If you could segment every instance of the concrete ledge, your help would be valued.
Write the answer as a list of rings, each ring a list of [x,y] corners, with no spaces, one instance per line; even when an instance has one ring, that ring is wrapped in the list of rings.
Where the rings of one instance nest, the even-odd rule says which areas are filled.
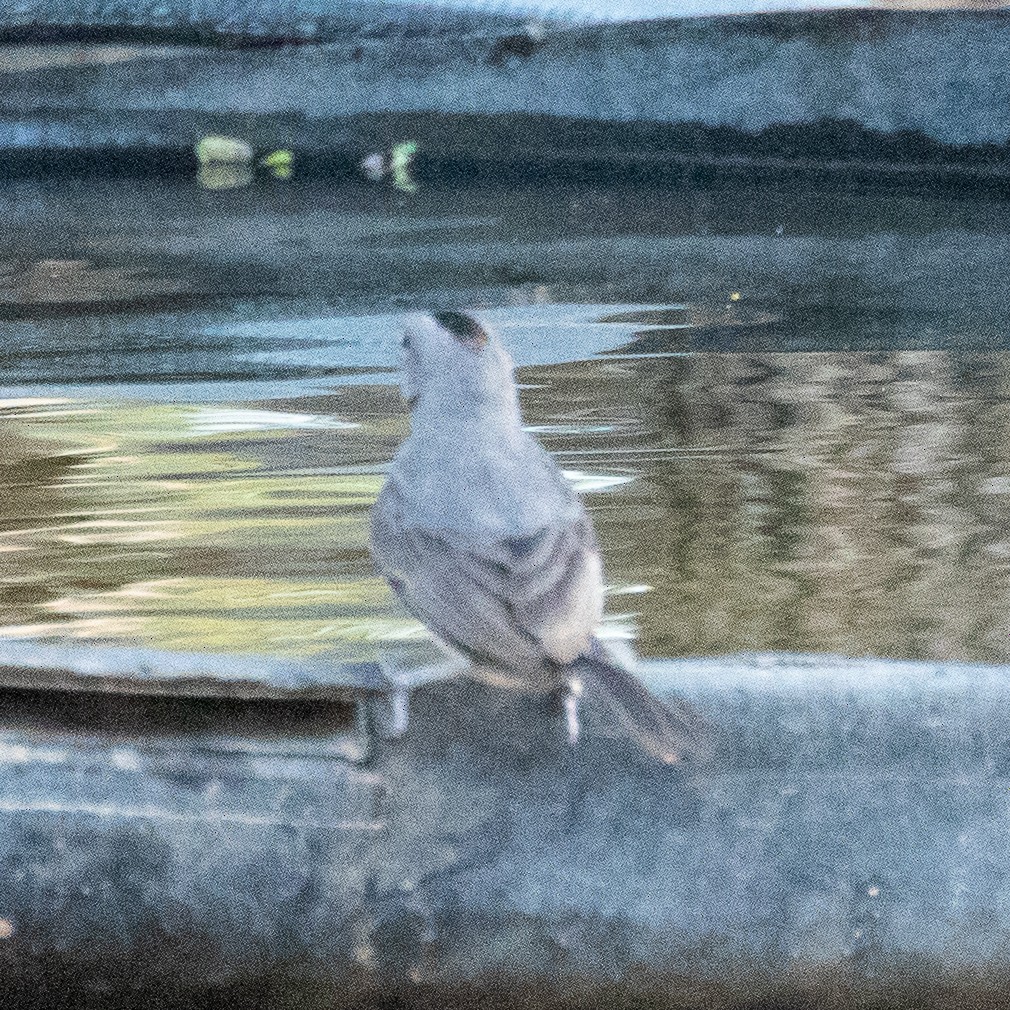
[[[645,663],[642,674],[656,687],[681,692],[709,721],[717,756],[697,766],[655,767],[591,726],[579,750],[569,751],[554,717],[536,702],[463,681],[428,684],[416,692],[407,736],[381,743],[365,767],[354,759],[351,722],[322,710],[300,722],[281,708],[255,732],[235,721],[237,700],[198,701],[202,708],[174,708],[181,700],[130,698],[6,691],[0,714],[0,872],[8,882],[0,906],[0,950],[19,950],[24,971],[48,958],[89,966],[131,957],[149,986],[212,985],[275,968],[347,993],[347,986],[434,987],[443,993],[505,975],[564,992],[603,992],[614,982],[662,988],[671,1007],[692,985],[719,989],[726,1005],[741,1005],[748,988],[842,979],[850,995],[921,982],[923,971],[994,992],[1010,963],[1010,778],[1007,774],[1009,696],[1006,668],[786,656],[750,656]]]
[[[303,169],[314,156],[346,168],[391,141],[414,139],[431,166],[478,161],[496,166],[525,159],[557,168],[566,161],[596,159],[623,176],[631,164],[739,167],[740,160],[776,171],[825,165],[833,171],[887,171],[903,178],[921,169],[931,176],[956,168],[976,180],[1007,171],[1010,111],[1008,12],[843,10],[618,24],[556,25],[529,55],[492,58],[509,24],[476,14],[479,29],[445,26],[439,8],[412,8],[416,29],[362,33],[344,24],[329,41],[266,50],[135,43],[78,50],[13,48],[0,54],[0,148],[8,152],[99,152],[102,158],[158,152],[171,169],[192,165],[192,144],[205,133],[238,133],[260,152],[291,147]]]
[[[386,690],[379,667],[372,662],[333,664],[322,659],[306,663],[239,654],[187,653],[141,648],[100,647],[92,644],[62,645],[0,639],[0,689],[18,689],[184,697],[350,701],[364,694]]]

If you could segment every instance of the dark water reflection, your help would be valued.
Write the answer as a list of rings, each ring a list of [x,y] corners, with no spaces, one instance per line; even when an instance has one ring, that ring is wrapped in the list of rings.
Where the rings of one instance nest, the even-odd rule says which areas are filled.
[[[637,437],[593,449],[556,439],[554,447],[572,461],[593,452],[594,466],[632,466],[640,478],[615,492],[596,512],[604,542],[611,546],[611,574],[655,588],[626,600],[637,614],[643,649],[654,654],[710,653],[730,649],[781,649],[938,658],[1007,659],[1010,487],[1007,463],[1007,356],[961,358],[938,350],[894,353],[702,354],[605,369],[591,379],[641,412]]]
[[[1006,310],[1007,242],[997,206],[832,196],[820,202],[617,192],[423,194],[406,204],[368,189],[323,187],[207,195],[175,183],[117,193],[110,183],[90,196],[5,189],[11,213],[0,396],[0,622],[7,636],[137,641],[168,647],[359,657],[416,631],[372,573],[366,546],[367,513],[406,421],[389,373],[397,311],[422,304],[481,305],[518,354],[527,420],[586,494],[603,542],[611,585],[607,631],[656,656],[768,649],[1004,661],[1010,659],[1010,487]],[[56,287],[39,282],[46,270],[58,273]],[[122,218],[102,216],[117,199]],[[59,310],[43,311],[50,290]]]

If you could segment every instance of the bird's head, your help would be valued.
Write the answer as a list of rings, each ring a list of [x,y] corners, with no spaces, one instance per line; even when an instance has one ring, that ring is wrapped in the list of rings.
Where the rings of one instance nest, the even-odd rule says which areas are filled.
[[[414,315],[408,318],[401,341],[401,387],[404,397],[414,414],[443,415],[447,412],[462,417],[499,412],[514,413],[517,409],[512,360],[495,335],[468,313],[454,311]]]

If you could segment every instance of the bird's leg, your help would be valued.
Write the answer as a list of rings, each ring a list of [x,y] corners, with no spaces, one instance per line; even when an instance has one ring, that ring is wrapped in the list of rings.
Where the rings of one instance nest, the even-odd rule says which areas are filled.
[[[581,730],[579,706],[583,690],[583,686],[580,678],[575,677],[568,679],[564,699],[564,707],[566,726],[570,746],[575,747],[578,742]]]
[[[579,747],[581,732],[580,704],[584,689],[581,679],[573,676],[568,678],[556,695],[560,702],[560,708],[563,713],[568,746],[561,761],[562,778],[566,795],[565,808],[566,833],[574,832],[582,817],[584,808],[587,784],[583,763],[586,756],[585,748]]]
[[[578,743],[581,732],[580,709],[580,700],[583,693],[583,686],[581,680],[576,677],[570,677],[549,696],[549,709],[554,715],[563,717],[565,729],[569,746],[574,748]]]
[[[414,688],[429,681],[446,679],[456,676],[467,667],[466,661],[454,655],[441,655],[435,661],[422,665],[407,662],[408,653],[404,650],[393,650],[380,651],[379,664],[386,690],[381,697],[379,720],[383,736],[394,740],[403,735],[408,728],[410,696]]]
[[[409,707],[410,697],[409,686],[402,680],[390,681],[390,688],[387,697],[388,716],[386,729],[391,738],[398,738],[406,732],[409,721]]]

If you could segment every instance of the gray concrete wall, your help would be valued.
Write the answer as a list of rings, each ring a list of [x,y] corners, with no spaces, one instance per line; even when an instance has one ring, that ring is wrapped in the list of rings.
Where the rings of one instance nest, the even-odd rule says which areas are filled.
[[[510,23],[490,21],[446,31],[437,24],[368,34],[355,27],[333,28],[329,44],[230,51],[212,47],[121,46],[116,52],[89,50],[25,59],[24,49],[0,54],[0,148],[107,145],[184,147],[208,130],[224,130],[266,145],[353,151],[369,139],[341,124],[360,114],[437,112],[482,117],[524,113],[612,123],[651,122],[672,127],[658,137],[629,132],[609,145],[627,150],[684,149],[696,154],[832,159],[942,160],[964,145],[1005,145],[1010,139],[1010,12],[886,12],[861,10],[550,28],[544,47],[527,58],[514,56],[492,65],[487,58]],[[826,141],[823,132],[755,148],[748,135],[779,126],[810,127],[836,120],[849,121],[851,128]],[[480,137],[457,135],[443,123],[438,130],[422,130],[429,154],[482,147]],[[905,130],[917,136],[899,150],[874,147]],[[694,140],[684,124],[731,131]],[[508,150],[484,150],[481,157],[508,156]],[[396,130],[411,130],[409,115],[398,120]],[[987,154],[1002,165],[1006,149]]]
[[[743,994],[752,982],[844,976],[858,989],[884,977],[914,988],[919,964],[947,978],[980,970],[997,989],[1010,961],[1010,782],[1007,669],[780,656],[646,663],[643,676],[659,691],[679,691],[708,721],[713,758],[666,768],[647,764],[587,716],[587,737],[574,753],[539,704],[460,681],[430,685],[416,693],[407,737],[382,743],[364,762],[349,710],[338,705],[257,710],[234,701],[213,703],[7,692],[0,735],[0,921],[0,958],[21,966],[58,955],[115,973],[129,954],[137,978],[200,982],[233,978],[285,960],[344,983],[453,985],[505,975],[602,986],[614,978],[681,978]]]

